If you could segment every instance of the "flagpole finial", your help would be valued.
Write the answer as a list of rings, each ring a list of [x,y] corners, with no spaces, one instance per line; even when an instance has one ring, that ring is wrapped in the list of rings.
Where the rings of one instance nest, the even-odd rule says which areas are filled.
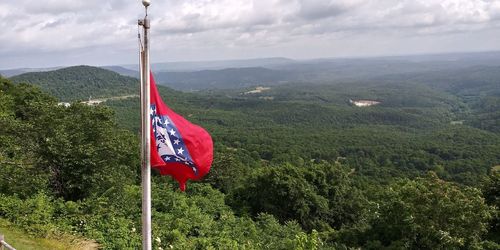
[[[150,0],[142,0],[143,5],[147,8],[149,5],[150,7],[151,1]]]

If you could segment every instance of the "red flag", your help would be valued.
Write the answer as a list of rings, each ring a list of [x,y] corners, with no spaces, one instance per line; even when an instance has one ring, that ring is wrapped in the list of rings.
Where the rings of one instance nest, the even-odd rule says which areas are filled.
[[[183,192],[185,189],[185,184],[187,180],[199,180],[209,172],[213,159],[213,144],[211,136],[207,131],[200,127],[191,123],[171,110],[162,100],[157,90],[153,75],[151,72],[150,91],[151,131],[151,167],[158,169],[162,175],[170,175],[179,182],[180,188]]]

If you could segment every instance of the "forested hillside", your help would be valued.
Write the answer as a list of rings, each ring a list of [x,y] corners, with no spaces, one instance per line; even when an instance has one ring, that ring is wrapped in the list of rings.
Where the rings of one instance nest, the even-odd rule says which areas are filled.
[[[153,179],[153,230],[155,247],[182,249],[441,249],[496,249],[500,248],[499,200],[500,170],[500,136],[495,116],[497,79],[493,74],[477,92],[478,75],[460,86],[460,92],[434,81],[436,76],[420,79],[416,76],[403,81],[403,75],[394,74],[383,79],[329,83],[290,83],[254,91],[253,87],[191,93],[184,93],[163,87],[159,88],[164,101],[177,112],[205,128],[213,135],[215,156],[212,170],[203,182],[188,184],[187,193],[180,193],[170,178],[155,175]],[[140,246],[139,127],[139,98],[109,101],[95,107],[74,103],[69,107],[56,106],[58,100],[31,85],[13,84],[2,78],[0,101],[0,216],[28,230],[29,234],[53,237],[59,234],[72,233],[95,240],[105,249],[134,249]],[[353,107],[349,99],[378,100],[380,105],[368,107]],[[109,95],[121,95],[114,83],[98,82],[90,86],[101,86]],[[64,91],[64,100],[78,100],[80,93],[71,87]],[[50,92],[52,85],[38,84],[43,89]],[[88,88],[89,93],[98,93],[99,89]]]
[[[96,98],[124,95],[137,94],[139,84],[137,78],[127,77],[111,71],[95,67],[85,66],[75,66],[47,72],[36,72],[26,73],[10,78],[13,82],[18,83],[22,82],[40,86],[40,88],[56,97],[62,101],[86,100],[91,97]]]
[[[228,92],[199,95],[180,93],[166,89],[161,90],[166,101],[177,111],[209,129],[222,149],[235,149],[234,153],[246,164],[277,164],[287,162],[300,165],[310,161],[316,162],[341,160],[364,176],[382,181],[394,176],[411,177],[433,170],[443,178],[474,186],[478,185],[491,168],[500,161],[500,136],[494,133],[455,123],[456,119],[464,119],[463,113],[468,107],[457,97],[421,86],[383,85],[350,85],[345,86],[309,85],[294,85],[277,87],[261,93],[251,94]],[[117,111],[117,118],[122,127],[138,131],[138,98],[106,103]],[[363,98],[381,100],[380,106],[360,108],[349,105],[348,98]]]

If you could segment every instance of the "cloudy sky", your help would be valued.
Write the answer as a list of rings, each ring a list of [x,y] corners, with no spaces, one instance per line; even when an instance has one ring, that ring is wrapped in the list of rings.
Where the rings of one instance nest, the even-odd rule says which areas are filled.
[[[475,51],[500,50],[500,0],[152,0],[150,15],[152,22],[152,51],[151,58],[153,62],[251,58],[280,56],[299,59],[325,57],[346,57]],[[0,69],[23,67],[43,67],[80,64],[105,65],[135,63],[137,59],[137,19],[144,15],[140,0],[1,0],[0,5]]]

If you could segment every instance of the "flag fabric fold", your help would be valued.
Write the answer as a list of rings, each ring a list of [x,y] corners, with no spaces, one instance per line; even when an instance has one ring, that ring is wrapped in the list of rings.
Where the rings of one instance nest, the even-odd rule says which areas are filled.
[[[209,172],[213,159],[213,143],[210,134],[204,129],[190,122],[170,109],[162,100],[157,90],[154,78],[152,73],[150,73],[150,106],[151,128],[151,167],[159,170],[161,175],[169,175],[179,182],[179,187],[184,192],[187,180],[199,180]]]

